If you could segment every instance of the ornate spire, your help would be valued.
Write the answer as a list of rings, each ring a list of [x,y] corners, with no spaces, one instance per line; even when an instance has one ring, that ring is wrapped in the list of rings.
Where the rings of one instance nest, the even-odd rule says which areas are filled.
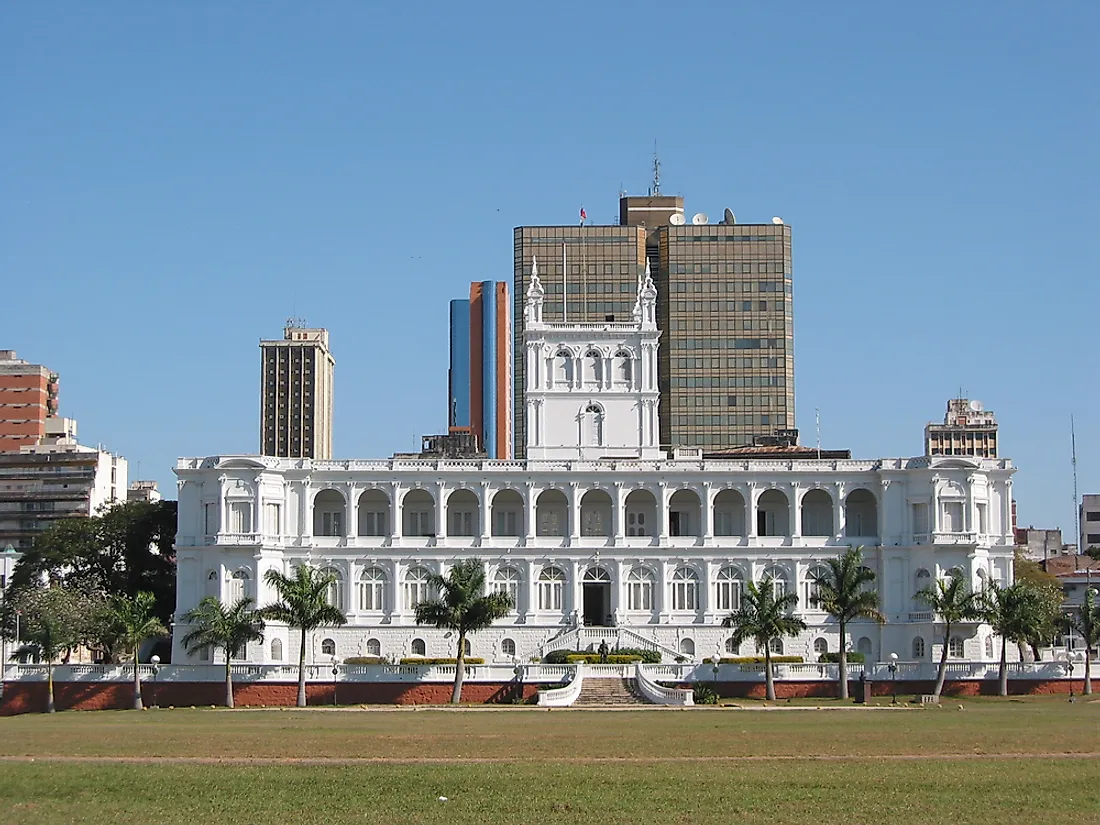
[[[542,323],[542,311],[545,292],[538,275],[537,259],[533,255],[531,277],[526,295],[526,322],[528,326]]]
[[[635,305],[633,311],[633,320],[644,327],[655,324],[655,308],[657,293],[655,285],[652,279],[650,264],[647,258],[644,270],[644,277],[639,277],[638,291]]]

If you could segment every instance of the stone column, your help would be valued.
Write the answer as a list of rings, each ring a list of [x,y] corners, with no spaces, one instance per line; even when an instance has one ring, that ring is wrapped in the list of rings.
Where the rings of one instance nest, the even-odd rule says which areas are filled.
[[[399,623],[405,609],[404,600],[403,580],[406,567],[405,563],[395,560],[392,564],[391,595],[390,602],[390,618],[392,623],[394,617],[398,617]]]
[[[715,580],[716,570],[715,563],[711,561],[706,561],[703,566],[699,608],[705,624],[712,624],[715,620],[715,611],[716,597],[715,589],[716,585]]]
[[[758,537],[757,524],[758,523],[757,516],[758,502],[761,492],[755,482],[748,484],[746,500],[746,536],[750,539],[754,539]]]
[[[802,499],[805,493],[801,485],[792,483],[789,487],[790,510],[789,515],[789,528],[788,535],[794,539],[800,539],[802,535],[801,522],[800,514],[801,516]]]
[[[623,546],[625,537],[624,512],[624,503],[623,486],[622,482],[615,482],[612,489],[612,530],[614,537],[614,544],[619,547]]]
[[[670,565],[667,559],[660,559],[658,566],[658,579],[656,583],[656,606],[660,623],[668,623],[670,616]]]
[[[389,530],[391,540],[400,539],[404,534],[403,509],[404,486],[399,483],[393,483],[389,492],[391,500],[390,512],[391,510]]]
[[[576,626],[580,627],[583,623],[583,603],[580,597],[581,588],[580,573],[580,562],[574,558],[568,563],[567,573],[566,592],[568,597],[563,605],[567,617],[576,619]]]
[[[666,544],[669,537],[669,504],[671,496],[667,483],[663,482],[659,483],[659,490],[656,497],[659,534],[661,542]]]
[[[571,482],[568,487],[568,534],[570,544],[574,546],[578,544],[580,533],[580,501],[579,486],[577,482]]]
[[[435,512],[436,536],[436,544],[440,544],[444,543],[447,537],[447,507],[448,485],[441,481],[437,485]]]
[[[701,527],[700,533],[705,543],[710,544],[714,537],[714,520],[713,516],[714,500],[716,493],[711,482],[707,481],[702,484],[701,494],[700,499],[701,503],[700,507]]]
[[[346,488],[348,497],[347,512],[347,523],[345,526],[345,535],[348,544],[353,544],[358,534],[358,498],[360,491],[358,487],[354,484],[348,484]]]
[[[537,495],[533,484],[529,482],[525,484],[524,497],[524,525],[525,545],[528,547],[535,543],[537,531],[537,518],[536,503]]]
[[[844,502],[845,490],[845,486],[843,482],[836,482],[833,499],[833,535],[838,538],[844,537],[846,530],[846,522]]]
[[[623,608],[624,565],[621,559],[613,559],[610,564],[612,577],[610,610],[615,626],[623,625],[625,615]]]
[[[298,544],[301,545],[303,541],[310,541],[313,525],[310,516],[311,504],[310,500],[311,496],[311,484],[308,478],[302,482],[299,504],[299,526],[298,533],[299,539]]]
[[[538,570],[534,561],[529,558],[525,563],[526,603],[524,606],[525,610],[521,614],[521,621],[526,624],[532,623],[538,606],[537,599],[537,578]],[[519,607],[517,604],[517,612]]]
[[[491,536],[491,491],[490,486],[486,483],[482,483],[477,486],[477,493],[479,501],[479,514],[480,542],[483,546],[487,544]]]

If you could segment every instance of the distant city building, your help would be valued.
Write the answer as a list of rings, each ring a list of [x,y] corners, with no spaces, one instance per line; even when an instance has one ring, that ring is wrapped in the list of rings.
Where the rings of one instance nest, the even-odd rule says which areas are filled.
[[[470,284],[470,298],[450,301],[450,355],[448,377],[448,427],[450,432],[472,432],[488,457],[506,459],[512,457],[512,444],[510,303],[507,283],[484,281]]]
[[[948,401],[943,425],[930,423],[925,427],[925,454],[931,456],[939,455],[952,456],[969,456],[994,459],[998,454],[997,432],[998,427],[994,413],[984,409],[980,401],[963,398],[956,398]]]
[[[1079,546],[1085,551],[1095,547],[1100,547],[1100,494],[1089,494],[1082,497],[1080,508],[1080,523],[1081,533]]]
[[[144,501],[153,503],[161,501],[163,497],[159,491],[157,482],[153,480],[135,480],[130,483],[127,492],[127,501]]]
[[[284,340],[261,340],[262,360],[261,395],[261,427],[260,448],[263,455],[286,457],[330,458],[332,454],[334,359],[329,350],[329,338],[327,329],[289,326],[284,329]]]
[[[730,211],[718,224],[701,213],[687,218],[682,197],[661,196],[657,190],[647,197],[621,197],[618,226],[520,226],[514,230],[513,335],[515,352],[521,349],[524,333],[523,306],[535,258],[547,300],[543,306],[547,323],[617,324],[630,319],[637,280],[648,261],[657,291],[657,327],[661,331],[659,441],[662,448],[698,447],[708,452],[753,444],[757,436],[769,436],[795,427],[792,293],[791,228],[778,219],[765,224],[740,224]],[[518,457],[525,444],[525,365],[517,357],[514,367],[514,430]]]
[[[58,405],[58,375],[48,368],[17,358],[15,350],[0,350],[0,453],[16,452],[23,446],[36,444],[38,440],[46,435],[46,421],[57,413]]]
[[[0,549],[10,544],[15,551],[24,551],[32,545],[35,536],[59,519],[93,516],[102,506],[127,499],[128,467],[125,459],[102,450],[78,445],[73,438],[58,437],[49,443],[22,447],[19,452],[0,455]]]
[[[1071,545],[1064,544],[1061,529],[1038,529],[1033,527],[1015,528],[1016,546],[1021,555],[1029,560],[1042,562],[1055,557],[1069,553]]]

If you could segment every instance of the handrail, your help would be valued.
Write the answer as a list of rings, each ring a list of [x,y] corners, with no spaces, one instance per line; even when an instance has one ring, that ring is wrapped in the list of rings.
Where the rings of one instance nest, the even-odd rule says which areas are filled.
[[[584,664],[578,664],[574,666],[574,672],[571,682],[564,687],[542,691],[538,694],[538,706],[543,707],[567,707],[573,705],[580,694],[584,676]]]
[[[694,705],[693,691],[689,689],[669,688],[664,687],[651,680],[645,675],[643,663],[637,663],[635,672],[637,685],[646,699],[655,704],[686,707]]]

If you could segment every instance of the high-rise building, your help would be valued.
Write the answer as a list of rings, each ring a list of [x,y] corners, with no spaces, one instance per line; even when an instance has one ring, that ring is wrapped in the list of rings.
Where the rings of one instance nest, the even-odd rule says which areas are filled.
[[[58,407],[58,375],[44,366],[33,364],[17,358],[15,350],[0,350],[0,453],[16,452],[23,446],[37,444],[46,434],[46,420],[55,415]]]
[[[1100,548],[1100,495],[1090,494],[1082,496],[1079,515],[1081,532],[1080,541],[1078,545],[1079,551],[1083,553],[1093,548]]]
[[[512,456],[511,403],[511,370],[510,309],[507,282],[471,282],[469,299],[452,300],[450,306],[450,359],[448,377],[448,426],[451,433],[474,433],[478,445],[488,457],[506,459]]]
[[[264,455],[284,457],[332,458],[332,444],[334,359],[329,350],[328,330],[321,328],[308,329],[291,325],[284,329],[284,340],[261,340],[262,362],[261,387],[261,426],[260,449]]]
[[[710,452],[751,444],[758,438],[791,431],[795,427],[791,246],[791,228],[777,219],[767,224],[739,224],[728,210],[719,224],[702,215],[686,218],[683,197],[655,195],[621,198],[618,226],[543,226],[514,229],[513,337],[518,351],[523,335],[523,302],[535,258],[547,298],[543,309],[549,322],[606,323],[629,317],[638,282],[648,261],[657,291],[657,320],[661,335],[658,364],[661,398],[659,413],[661,447],[697,447]],[[514,366],[516,455],[525,443],[524,364],[517,358]]]
[[[984,409],[980,401],[963,398],[955,398],[948,401],[943,425],[930,423],[925,427],[925,455],[946,455],[996,458],[998,453],[997,437],[998,427],[994,413]]]

